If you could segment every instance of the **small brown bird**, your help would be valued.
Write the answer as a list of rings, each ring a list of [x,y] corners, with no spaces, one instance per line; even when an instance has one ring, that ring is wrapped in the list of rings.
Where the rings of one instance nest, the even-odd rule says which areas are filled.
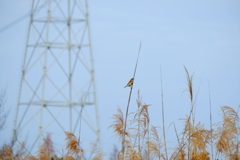
[[[131,78],[127,84],[127,85],[123,88],[130,87],[133,85],[134,79],[135,78]]]

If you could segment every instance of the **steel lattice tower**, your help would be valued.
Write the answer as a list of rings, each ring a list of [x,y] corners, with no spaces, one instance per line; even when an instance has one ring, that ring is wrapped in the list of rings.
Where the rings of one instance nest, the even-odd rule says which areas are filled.
[[[72,132],[78,137],[80,133],[85,140],[89,139],[95,143],[100,144],[100,136],[98,112],[96,101],[94,70],[89,26],[88,15],[88,6],[87,1],[77,0],[33,0],[30,15],[30,21],[28,31],[26,46],[23,63],[18,102],[16,112],[13,137],[13,142],[25,142],[30,145],[26,146],[30,153],[34,147],[42,143],[42,139],[45,138],[47,133],[52,134],[53,145],[57,145],[60,149],[64,149],[65,145],[65,131]]]

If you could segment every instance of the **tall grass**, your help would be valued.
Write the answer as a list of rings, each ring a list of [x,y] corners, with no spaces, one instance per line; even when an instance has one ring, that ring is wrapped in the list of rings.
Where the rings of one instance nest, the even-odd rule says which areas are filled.
[[[232,108],[228,106],[221,107],[222,113],[222,120],[214,125],[212,130],[205,129],[204,125],[199,122],[193,126],[189,119],[189,115],[182,119],[185,125],[185,129],[182,134],[186,135],[184,144],[181,143],[179,135],[175,129],[178,141],[174,150],[169,159],[174,160],[200,160],[221,159],[238,160],[240,159],[239,144],[239,117],[236,111]],[[123,132],[124,119],[123,114],[120,108],[117,109],[117,113],[113,115],[113,121],[110,127],[121,142],[123,135],[124,133],[126,137],[125,142],[125,155],[124,159],[129,160],[147,160],[158,159],[167,160],[166,152],[164,148],[164,143],[160,134],[159,127],[151,125],[151,122],[148,109],[151,106],[142,102],[141,99],[137,99],[137,103],[138,109],[133,113],[129,114],[129,119],[127,123],[129,127],[128,132]],[[25,146],[20,146],[17,152],[19,154],[15,154],[10,146],[4,145],[0,151],[0,160],[22,160],[20,159],[30,160],[85,160],[84,154],[86,151],[80,147],[78,140],[74,134],[69,132],[65,132],[66,136],[66,149],[60,157],[55,155],[48,149],[49,143],[47,139],[43,139],[43,144],[39,146],[38,154],[35,156],[22,152],[18,152]],[[92,150],[90,152],[96,154],[91,160],[100,160],[107,159],[107,156],[101,155],[96,146],[92,146]],[[123,151],[115,150],[115,158],[109,158],[112,160],[117,159],[119,160],[123,158]],[[213,147],[217,154],[212,155],[211,147],[212,140],[214,144]],[[188,157],[188,152],[189,148],[191,153]],[[190,143],[187,142],[190,138]],[[171,148],[167,149],[171,151]]]
[[[96,146],[92,144],[90,151],[82,148],[80,140],[81,136],[77,138],[77,136],[69,132],[65,132],[66,138],[66,146],[61,155],[56,156],[53,151],[49,147],[51,142],[47,139],[43,139],[42,145],[40,145],[36,156],[24,152],[23,148],[25,148],[24,143],[15,151],[8,145],[4,145],[0,150],[0,160],[83,160],[87,159],[85,156],[86,153],[90,153],[94,155],[92,160],[99,160],[108,159],[109,155],[111,160],[151,160],[155,159],[160,160],[211,160],[223,159],[236,160],[240,160],[240,140],[239,113],[229,106],[221,106],[222,119],[219,123],[212,124],[211,99],[209,90],[210,118],[210,129],[206,129],[201,122],[195,122],[195,118],[193,113],[194,107],[194,93],[192,80],[192,76],[185,67],[189,97],[190,97],[190,108],[189,115],[181,119],[184,123],[183,129],[179,134],[176,128],[175,123],[173,123],[177,141],[175,144],[174,148],[168,148],[165,132],[164,126],[153,126],[151,123],[151,117],[148,109],[152,106],[143,102],[140,91],[138,91],[135,107],[135,111],[130,113],[127,112],[125,117],[124,112],[118,107],[116,113],[112,115],[112,122],[109,127],[112,131],[114,135],[118,138],[119,142],[123,144],[121,149],[112,148],[114,154],[108,155],[108,153],[100,152]],[[164,117],[159,117],[159,119],[164,125]],[[162,103],[162,116],[164,116],[164,107]],[[163,91],[162,94],[162,100],[163,102]],[[161,131],[160,128],[164,128]]]

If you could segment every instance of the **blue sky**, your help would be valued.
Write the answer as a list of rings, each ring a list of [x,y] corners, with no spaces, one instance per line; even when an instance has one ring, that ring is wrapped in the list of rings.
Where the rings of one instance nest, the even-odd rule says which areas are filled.
[[[101,126],[103,149],[108,150],[118,143],[118,139],[113,137],[113,132],[108,128],[112,121],[111,116],[115,113],[118,106],[125,112],[129,92],[129,88],[123,88],[133,74],[140,41],[142,42],[142,47],[134,87],[131,104],[131,111],[136,110],[137,106],[135,100],[139,89],[143,100],[146,104],[151,104],[149,111],[152,124],[161,127],[161,97],[160,74],[160,65],[162,69],[166,125],[168,127],[173,121],[177,124],[179,133],[182,127],[182,122],[178,120],[189,113],[190,104],[187,92],[183,92],[187,89],[185,73],[183,65],[187,67],[190,73],[194,73],[193,80],[195,95],[199,87],[196,103],[196,121],[201,121],[208,129],[209,123],[209,105],[208,80],[210,85],[213,116],[214,123],[220,121],[221,106],[227,105],[237,110],[240,102],[240,2],[236,0],[206,1],[191,1],[187,0],[179,1],[158,1],[154,0],[148,1],[139,0],[125,1],[113,1],[107,0],[97,1],[89,0],[89,7],[91,31],[97,91],[97,96]],[[10,110],[5,129],[1,131],[0,135],[6,137],[5,140],[0,140],[0,144],[9,142],[12,134],[12,127],[20,82],[21,70],[28,26],[28,19],[25,20],[0,34],[0,85],[1,89],[7,88],[7,99],[6,110]],[[29,11],[31,2],[27,0],[16,1],[11,0],[0,1],[0,28],[10,23],[25,14]],[[175,138],[173,127],[168,128],[167,140],[173,144]]]

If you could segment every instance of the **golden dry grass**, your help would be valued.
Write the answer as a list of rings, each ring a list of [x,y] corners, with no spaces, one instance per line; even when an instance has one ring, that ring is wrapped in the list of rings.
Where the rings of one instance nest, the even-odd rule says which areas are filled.
[[[128,136],[129,136],[127,132],[124,133],[124,126],[125,122],[124,120],[123,113],[119,107],[117,110],[117,114],[114,114],[112,118],[115,120],[111,123],[113,124],[109,126],[109,128],[113,128],[114,129],[114,133],[119,136],[120,140],[122,138],[124,134]]]
[[[223,113],[222,118],[223,116],[223,121],[217,124],[217,128],[214,135],[217,140],[215,144],[215,146],[217,150],[218,155],[223,155],[228,158],[235,159],[240,159],[239,146],[239,125],[239,117],[236,111],[235,110],[228,106],[224,106],[221,108]]]
[[[211,124],[210,130],[206,129],[201,122],[195,124],[193,111],[194,109],[193,96],[194,98],[193,90],[192,75],[191,77],[188,71],[184,66],[186,72],[188,89],[191,103],[189,115],[182,119],[184,122],[183,130],[179,135],[173,122],[177,140],[174,148],[167,148],[165,137],[160,135],[159,127],[151,125],[151,118],[149,114],[149,108],[151,105],[143,103],[138,91],[138,97],[136,101],[136,111],[131,113],[126,112],[125,119],[123,112],[120,108],[117,108],[117,113],[113,115],[112,120],[113,118],[112,124],[108,127],[112,129],[113,133],[122,143],[122,148],[119,150],[114,149],[113,157],[108,158],[112,160],[151,160],[156,159],[167,160],[170,156],[169,160],[210,160],[210,156],[213,160],[219,159],[240,160],[240,153],[239,149],[240,145],[240,125],[238,113],[232,108],[228,106],[221,107],[222,115],[222,121],[219,122],[213,125]],[[5,145],[0,149],[0,160],[85,160],[84,155],[85,151],[80,145],[80,136],[78,139],[73,133],[65,132],[66,136],[66,150],[65,155],[61,155],[61,157],[57,157],[49,148],[50,142],[46,139],[43,140],[43,144],[39,146],[37,157],[23,152],[21,148],[24,148],[24,142],[14,154],[12,147]],[[107,153],[102,152],[97,146],[93,144],[90,151],[93,156],[92,160],[100,160],[107,159]],[[163,133],[165,132],[163,127]]]
[[[221,159],[221,157],[232,160],[240,160],[239,145],[239,117],[237,112],[232,108],[228,106],[221,107],[222,113],[222,121],[214,125],[215,129],[211,130],[207,130],[200,122],[195,125],[191,124],[188,120],[188,116],[184,119],[185,125],[185,129],[181,134],[185,135],[183,143],[179,141],[174,150],[174,152],[169,155],[169,160],[210,160],[211,155],[210,146],[211,141],[213,141],[215,145],[216,155],[214,155],[215,159]],[[148,110],[149,105],[142,104],[141,99],[137,100],[138,109],[135,114],[132,113],[128,122],[129,127],[128,128],[125,141],[125,154],[124,159],[129,160],[148,160],[157,159],[165,160],[166,156],[163,147],[162,137],[159,134],[158,127],[151,125]],[[55,160],[71,160],[84,159],[83,155],[84,151],[80,146],[78,140],[74,134],[69,132],[65,132],[66,136],[66,154],[61,157],[57,157],[48,149],[48,140],[44,139],[43,144],[39,146],[38,152],[37,156],[28,155],[28,154],[17,151],[19,153],[17,157],[10,146],[4,145],[0,151],[0,159],[3,160]],[[115,135],[121,139],[123,138],[123,127],[124,121],[122,112],[119,107],[116,112],[118,113],[113,115],[113,122],[110,128],[112,128]],[[99,160],[106,159],[98,149],[96,145],[92,145],[92,151],[90,151],[96,155],[91,160]],[[117,154],[117,159],[123,159],[123,153],[121,149]],[[187,155],[189,149],[191,150],[190,152],[189,159]],[[187,143],[189,138],[192,143]],[[210,138],[213,131],[213,139]],[[23,143],[21,147],[25,147]]]

